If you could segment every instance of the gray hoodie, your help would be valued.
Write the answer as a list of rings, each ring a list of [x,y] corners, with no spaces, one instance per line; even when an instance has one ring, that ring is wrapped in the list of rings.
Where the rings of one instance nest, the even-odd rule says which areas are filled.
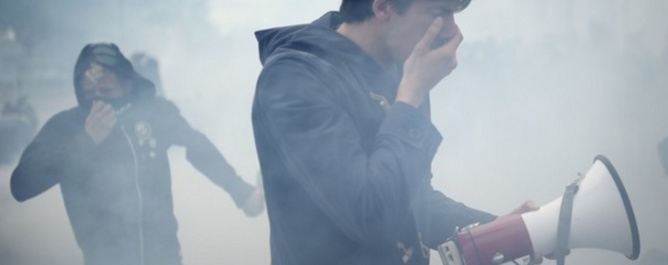
[[[260,48],[260,58],[264,66],[258,80],[253,108],[253,123],[256,145],[261,166],[270,223],[272,265],[357,265],[428,264],[428,248],[442,243],[452,234],[456,227],[495,219],[493,215],[467,207],[446,197],[431,187],[431,163],[442,138],[429,119],[428,103],[419,110],[401,102],[393,104],[401,71],[387,71],[355,44],[334,30],[342,23],[337,13],[331,12],[311,24],[264,30],[256,33]]]

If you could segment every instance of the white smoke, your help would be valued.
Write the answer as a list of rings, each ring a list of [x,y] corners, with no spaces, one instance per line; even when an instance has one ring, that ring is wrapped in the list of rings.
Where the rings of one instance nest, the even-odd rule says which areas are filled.
[[[659,164],[656,146],[660,140],[668,136],[668,79],[668,37],[667,4],[660,0],[629,1],[529,1],[525,0],[491,1],[475,1],[457,19],[465,37],[459,53],[459,68],[435,89],[432,95],[432,119],[445,138],[434,163],[434,185],[448,195],[469,205],[498,214],[507,212],[527,198],[542,204],[560,196],[564,186],[589,167],[595,154],[604,154],[614,163],[625,184],[638,218],[643,248],[668,252],[668,234],[662,224],[668,223],[668,214],[658,204],[667,199],[668,181]],[[40,74],[50,77],[54,86],[33,81],[36,87],[30,90],[31,102],[37,107],[41,123],[56,112],[75,104],[70,77],[76,56],[85,43],[99,41],[116,42],[127,56],[141,50],[158,58],[166,96],[175,102],[192,125],[207,134],[246,181],[254,183],[258,168],[250,119],[250,109],[256,78],[260,68],[253,31],[264,28],[310,22],[328,10],[338,9],[339,1],[324,2],[301,0],[260,1],[112,1],[93,4],[70,0],[53,2],[30,1],[37,21],[47,21],[50,29],[63,34],[50,34],[31,50],[34,56],[60,67]],[[228,195],[185,162],[183,149],[170,151],[175,209],[185,264],[270,264],[267,214],[250,220],[236,209]],[[25,203],[16,203],[9,194],[10,167],[0,169],[0,264],[81,264],[82,259],[66,216],[59,189],[55,188]],[[592,250],[575,250],[569,259],[572,264],[642,264],[626,260],[621,254]],[[440,264],[435,255],[432,264]]]

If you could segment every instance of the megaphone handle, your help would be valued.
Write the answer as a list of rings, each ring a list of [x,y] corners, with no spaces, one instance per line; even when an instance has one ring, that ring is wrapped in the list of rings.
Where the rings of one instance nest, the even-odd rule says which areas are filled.
[[[565,265],[565,259],[569,237],[571,224],[574,195],[577,193],[579,183],[579,179],[567,186],[563,196],[560,210],[558,227],[557,234],[557,245],[556,256],[558,265]]]

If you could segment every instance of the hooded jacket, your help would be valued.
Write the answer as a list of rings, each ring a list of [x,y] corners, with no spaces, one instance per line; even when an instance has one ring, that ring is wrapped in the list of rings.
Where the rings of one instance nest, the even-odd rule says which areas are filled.
[[[263,69],[258,80],[252,114],[256,145],[261,166],[270,223],[272,265],[428,264],[429,250],[444,242],[456,229],[476,222],[487,222],[495,219],[494,215],[473,209],[446,197],[431,187],[431,163],[442,138],[429,119],[429,103],[418,109],[402,103],[393,103],[400,78],[400,71],[387,71],[354,43],[334,30],[342,23],[337,13],[331,12],[311,24],[271,29],[256,32]]]
[[[206,136],[192,128],[180,114],[176,106],[167,100],[155,97],[152,83],[133,72],[131,64],[123,66],[134,84],[130,99],[117,113],[117,122],[108,138],[96,145],[85,131],[84,126],[91,104],[82,98],[81,88],[77,82],[91,61],[98,61],[90,50],[90,45],[83,50],[75,68],[75,91],[79,106],[59,113],[49,119],[29,146],[25,150],[11,178],[11,192],[18,201],[28,200],[59,183],[68,215],[76,240],[84,255],[85,265],[107,264],[122,265],[158,265],[181,264],[180,249],[177,237],[177,222],[173,213],[170,172],[167,151],[170,146],[177,145],[186,147],[187,158],[193,166],[217,184],[229,192],[237,206],[241,205],[253,189],[242,180]],[[127,61],[114,45],[113,52],[117,63]]]

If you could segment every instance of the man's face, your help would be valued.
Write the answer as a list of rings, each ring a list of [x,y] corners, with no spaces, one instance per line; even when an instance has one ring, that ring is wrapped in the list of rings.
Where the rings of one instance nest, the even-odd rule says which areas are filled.
[[[457,8],[457,1],[451,0],[414,0],[413,2],[403,14],[398,13],[394,8],[390,17],[387,22],[387,33],[385,36],[385,42],[388,54],[395,63],[402,64],[410,54],[417,43],[423,36],[427,29],[437,17],[442,17],[444,21],[443,28],[432,45],[437,46],[442,45],[452,38],[458,31],[454,18],[454,12]]]
[[[121,82],[114,73],[103,68],[96,68],[96,66],[91,66],[82,77],[81,82],[81,86],[84,98],[87,101],[99,100],[106,101],[112,101],[121,98],[129,92],[128,85]]]

